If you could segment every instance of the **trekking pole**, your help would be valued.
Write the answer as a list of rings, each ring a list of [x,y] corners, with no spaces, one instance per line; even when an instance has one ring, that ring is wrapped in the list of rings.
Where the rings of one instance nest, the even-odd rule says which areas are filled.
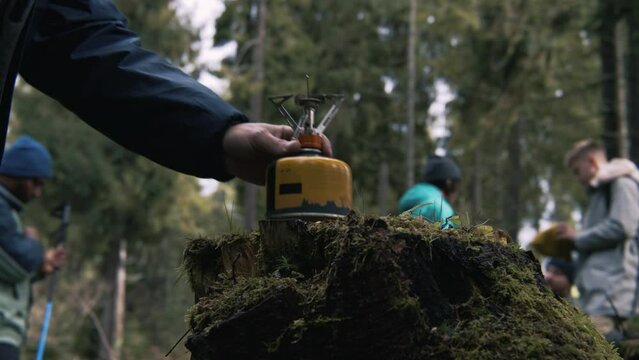
[[[47,302],[45,310],[45,314],[40,337],[36,358],[36,360],[42,360],[43,358],[46,342],[47,335],[53,307],[53,295],[57,284],[58,274],[55,270],[50,280],[47,293]],[[69,222],[71,207],[66,201],[62,207],[60,216],[61,218],[61,223],[56,241],[56,247],[61,245],[64,243],[66,236],[66,232]]]

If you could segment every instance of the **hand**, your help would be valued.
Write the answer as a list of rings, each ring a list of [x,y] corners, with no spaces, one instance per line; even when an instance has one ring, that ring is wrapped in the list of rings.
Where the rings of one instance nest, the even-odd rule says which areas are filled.
[[[260,123],[243,123],[230,127],[223,138],[223,146],[225,153],[225,163],[227,171],[231,174],[251,183],[261,185],[265,184],[266,169],[269,164],[279,158],[298,154],[301,149],[299,141],[292,140],[293,130],[289,126]],[[323,136],[323,152],[325,156],[332,156],[332,147],[327,138]]]
[[[24,230],[24,234],[25,236],[35,240],[38,240],[39,238],[39,234],[38,230],[34,227],[30,226],[25,226]]]
[[[560,223],[559,225],[558,223],[555,233],[557,239],[562,240],[575,241],[576,233],[575,229],[571,225],[564,223]]]
[[[45,254],[41,268],[41,272],[46,275],[48,275],[54,272],[58,269],[64,264],[66,255],[64,248],[62,246],[58,246],[58,247],[51,249],[46,250]]]

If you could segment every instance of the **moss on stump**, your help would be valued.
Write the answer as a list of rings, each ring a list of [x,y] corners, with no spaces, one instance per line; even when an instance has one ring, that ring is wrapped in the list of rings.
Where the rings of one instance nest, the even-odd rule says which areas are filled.
[[[529,252],[521,251],[502,234],[482,226],[449,230],[406,216],[377,218],[363,217],[353,214],[346,219],[326,222],[282,221],[262,222],[261,231],[243,235],[230,234],[211,239],[198,239],[191,241],[185,252],[184,268],[196,294],[196,304],[189,310],[188,318],[192,331],[186,345],[195,360],[214,359],[480,359],[617,359],[617,353],[596,331],[587,318],[570,304],[554,296],[544,283],[538,264]]]

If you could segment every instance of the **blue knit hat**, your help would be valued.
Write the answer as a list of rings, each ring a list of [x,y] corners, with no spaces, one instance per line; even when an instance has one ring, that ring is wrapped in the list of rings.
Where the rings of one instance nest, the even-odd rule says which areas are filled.
[[[445,156],[430,155],[427,161],[422,179],[423,182],[430,183],[438,181],[444,181],[449,179],[454,180],[461,180],[461,171],[457,164],[450,158]]]
[[[52,178],[52,160],[50,154],[44,146],[32,138],[26,135],[22,135],[5,151],[0,166],[0,174],[16,177],[43,178]]]

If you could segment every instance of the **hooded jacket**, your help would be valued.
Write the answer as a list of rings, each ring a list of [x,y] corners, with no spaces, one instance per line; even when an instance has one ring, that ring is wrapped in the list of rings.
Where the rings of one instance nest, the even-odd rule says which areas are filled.
[[[455,227],[454,223],[450,220],[455,214],[453,208],[445,198],[441,190],[434,185],[427,183],[418,183],[405,192],[401,198],[399,204],[399,212],[409,211],[412,216],[417,217],[421,216],[425,220],[429,222],[440,222],[443,228],[451,227]]]
[[[639,250],[637,242],[637,231],[639,227],[639,172],[632,161],[622,159],[615,159],[601,166],[595,178],[591,181],[590,202],[582,222],[582,231],[576,235],[575,246],[578,254],[576,284],[580,293],[579,303],[584,312],[591,315],[619,316],[626,319],[636,313],[639,258]]]
[[[26,337],[26,333],[29,310],[31,303],[31,285],[42,263],[44,255],[44,250],[39,242],[24,235],[19,215],[23,206],[22,202],[11,194],[7,189],[0,185],[0,343],[10,344],[19,347]]]
[[[167,167],[187,174],[224,181],[232,177],[225,171],[222,139],[227,128],[236,123],[249,121],[246,117],[211,91],[157,55],[142,48],[138,36],[127,28],[126,19],[109,0],[0,0],[0,107],[0,153],[4,145],[15,78],[18,72],[30,84],[61,103],[90,125],[125,147]]]

